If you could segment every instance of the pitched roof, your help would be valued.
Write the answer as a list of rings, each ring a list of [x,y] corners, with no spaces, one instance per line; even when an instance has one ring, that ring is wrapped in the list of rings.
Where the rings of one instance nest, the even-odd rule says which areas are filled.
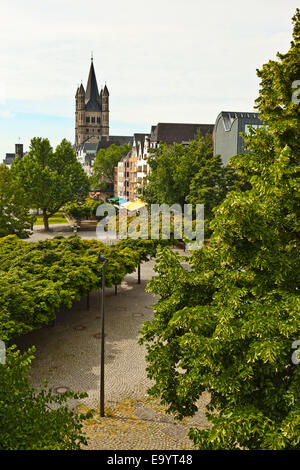
[[[105,149],[109,147],[110,145],[114,144],[118,146],[124,145],[127,144],[132,145],[133,141],[133,137],[131,136],[109,136],[109,141],[105,140],[101,140],[98,142],[97,151],[102,148]]]
[[[133,137],[131,136],[109,136],[109,140],[111,143],[115,143],[117,145],[122,145],[127,144],[132,145],[133,139]]]
[[[84,151],[89,152],[96,152],[97,150],[97,145],[99,144],[91,142],[87,142],[83,144],[83,147]]]
[[[141,146],[141,153],[143,154],[144,149],[144,145],[145,139],[146,137],[150,137],[150,134],[146,133],[134,133],[134,140],[137,147],[139,142]]]
[[[110,96],[109,95],[109,92],[107,87],[105,83],[105,86],[103,90],[103,94],[106,95]]]
[[[258,124],[258,125],[262,124],[262,121],[258,118],[259,114],[256,112],[245,112],[225,111],[221,111],[217,117],[215,127],[217,128],[218,123],[221,119],[223,122],[223,124],[226,131],[230,131],[232,127],[233,123],[236,119],[249,124]]]
[[[143,140],[143,142],[146,136],[150,137],[150,134],[148,133],[134,133],[134,139],[137,141]]]
[[[15,158],[15,153],[6,153],[6,156],[4,160],[3,159],[3,163],[7,165],[11,165],[11,164]]]
[[[93,61],[91,63],[89,75],[87,85],[85,96],[85,105],[86,110],[91,111],[101,111],[101,103],[99,94],[98,89],[96,77],[94,68]]]
[[[227,116],[232,118],[236,118],[255,119],[259,119],[258,117],[259,113],[257,112],[248,112],[250,111],[245,112],[227,111],[223,111],[218,115]]]
[[[152,126],[151,133],[151,142],[159,142],[169,144],[187,142],[194,139],[199,130],[203,136],[207,133],[213,133],[214,124],[196,124],[174,123],[158,123],[157,126]]]

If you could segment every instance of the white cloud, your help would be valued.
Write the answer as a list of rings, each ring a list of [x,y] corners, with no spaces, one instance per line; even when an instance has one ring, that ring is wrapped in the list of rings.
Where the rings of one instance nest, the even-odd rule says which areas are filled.
[[[4,83],[0,81],[0,106],[5,104],[6,96],[6,92]]]
[[[3,118],[12,118],[16,115],[14,114],[9,110],[5,109],[4,109],[0,109],[0,119]]]

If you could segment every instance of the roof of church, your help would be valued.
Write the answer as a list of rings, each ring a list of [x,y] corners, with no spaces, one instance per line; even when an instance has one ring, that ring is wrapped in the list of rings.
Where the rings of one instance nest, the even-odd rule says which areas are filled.
[[[109,147],[110,145],[114,144],[118,146],[124,145],[127,144],[132,145],[133,141],[133,137],[131,136],[109,136],[109,141],[105,140],[100,140],[98,143],[97,151],[100,149],[105,149]]]
[[[89,75],[87,85],[85,96],[85,105],[86,110],[91,111],[101,111],[101,104],[97,83],[95,72],[93,64],[93,60],[91,63]]]
[[[109,136],[109,139],[111,143],[114,143],[122,145],[127,144],[132,144],[133,140],[133,137],[131,136]]]
[[[99,144],[95,143],[91,143],[87,142],[83,144],[83,147],[84,151],[95,151],[96,153],[97,149],[97,145]]]
[[[205,124],[165,123],[158,123],[157,126],[152,126],[151,133],[151,142],[160,142],[168,144],[187,142],[194,139],[199,130],[203,136],[208,132],[212,133],[214,128],[214,124]]]

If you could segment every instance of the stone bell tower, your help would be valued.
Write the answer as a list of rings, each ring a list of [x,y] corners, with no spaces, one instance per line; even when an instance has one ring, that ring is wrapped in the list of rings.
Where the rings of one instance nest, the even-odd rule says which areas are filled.
[[[97,143],[101,140],[109,140],[109,92],[107,86],[105,85],[104,89],[99,92],[92,57],[86,91],[82,84],[78,87],[75,98],[76,102],[75,111],[75,146],[79,146],[86,142],[93,143]]]

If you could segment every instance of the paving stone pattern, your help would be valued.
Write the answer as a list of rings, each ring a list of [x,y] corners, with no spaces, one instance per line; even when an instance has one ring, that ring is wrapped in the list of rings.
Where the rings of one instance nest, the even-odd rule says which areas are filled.
[[[85,424],[85,429],[90,439],[88,449],[177,449],[192,448],[192,443],[186,436],[190,426],[194,425],[202,427],[206,425],[205,411],[206,395],[199,402],[199,412],[192,418],[179,423],[165,413],[159,402],[149,398],[147,391],[151,383],[146,374],[145,347],[138,345],[139,332],[144,321],[153,319],[152,305],[155,300],[151,294],[145,292],[146,282],[155,275],[153,270],[154,260],[143,264],[141,270],[142,280],[141,284],[137,284],[137,272],[127,276],[115,296],[114,289],[106,289],[105,300],[105,396],[106,418],[99,418],[97,414]],[[58,393],[62,390],[67,389],[88,393],[88,397],[80,402],[74,400],[70,401],[70,406],[88,409],[99,407],[100,349],[101,296],[99,290],[90,294],[90,308],[87,310],[85,297],[73,305],[72,309],[59,311],[55,324],[47,326],[22,337],[18,344],[22,351],[33,345],[37,346],[36,357],[32,364],[31,379],[33,386],[38,387],[42,379],[46,379],[51,387]]]

